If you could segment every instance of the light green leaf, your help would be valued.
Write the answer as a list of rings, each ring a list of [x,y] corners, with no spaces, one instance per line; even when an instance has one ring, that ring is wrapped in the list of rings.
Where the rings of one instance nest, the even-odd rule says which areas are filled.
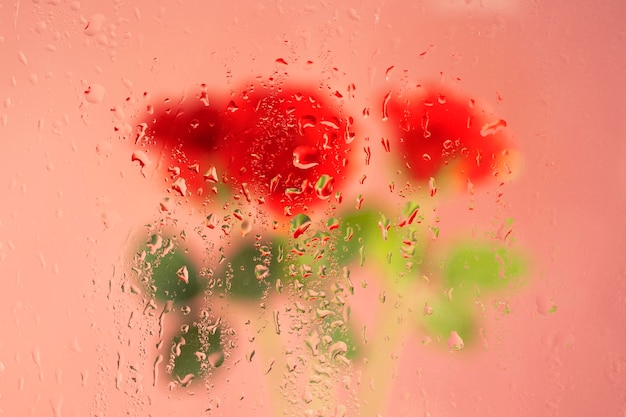
[[[445,284],[456,289],[463,287],[470,288],[477,285],[480,290],[486,290],[502,288],[513,283],[517,283],[525,274],[527,269],[526,262],[522,255],[496,243],[483,242],[481,243],[467,243],[456,246],[448,255],[445,261],[443,273]]]

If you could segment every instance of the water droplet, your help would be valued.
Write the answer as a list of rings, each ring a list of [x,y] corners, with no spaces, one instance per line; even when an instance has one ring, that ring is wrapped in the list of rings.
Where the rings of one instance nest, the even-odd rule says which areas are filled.
[[[311,276],[313,272],[311,267],[310,266],[306,264],[302,264],[300,267],[301,274],[303,278],[307,278]]]
[[[159,365],[163,360],[163,356],[164,355],[160,354],[155,358],[155,360],[153,364],[153,387],[154,385],[155,387],[158,382],[159,370]]]
[[[169,197],[165,197],[159,204],[160,208],[160,210],[164,212],[171,211],[171,200]]]
[[[239,108],[235,102],[231,100],[227,106],[227,111],[233,113],[239,110]]]
[[[382,107],[382,120],[385,121],[388,119],[388,104],[391,98],[391,92],[388,92],[384,97]]]
[[[316,183],[314,188],[318,197],[323,200],[327,199],[332,195],[333,189],[334,178],[328,175],[324,174],[320,176],[320,177]]]
[[[274,310],[273,313],[273,317],[274,321],[275,331],[277,335],[280,335],[281,331],[280,329],[279,314],[279,310]]]
[[[310,227],[311,223],[311,218],[304,214],[297,214],[291,221],[291,231],[294,238],[298,238],[300,236]]]
[[[242,209],[235,209],[233,212],[233,216],[238,220],[243,220],[243,214],[241,210]],[[226,221],[230,220],[230,216],[225,216],[224,219]]]
[[[141,168],[144,168],[150,161],[147,155],[144,151],[135,151],[131,156],[131,161],[134,162],[139,162]]]
[[[338,341],[330,346],[328,350],[330,357],[334,360],[339,355],[343,355],[347,353],[348,349],[347,345],[346,343],[342,341]]]
[[[456,331],[452,331],[449,337],[447,342],[448,348],[451,351],[459,351],[463,349],[464,347],[464,342],[463,340]]]
[[[327,225],[328,230],[334,230],[338,229],[340,225],[340,221],[336,218],[332,217],[333,218],[329,218],[326,222],[326,227]]]
[[[268,267],[264,265],[260,264],[259,264],[255,266],[255,270],[254,270],[256,278],[260,281],[263,280],[269,276],[270,271]]]
[[[329,310],[325,309],[316,309],[316,318],[319,319],[323,319],[332,315],[333,315],[333,312]]]
[[[213,352],[208,355],[208,358],[209,364],[215,368],[219,368],[223,363],[225,358],[224,354],[221,350],[219,351]]]
[[[413,222],[419,210],[419,204],[409,201],[403,207],[399,223],[399,226],[402,227],[409,225]]]
[[[186,266],[182,266],[177,272],[177,277],[186,284],[190,283],[189,282],[189,274],[188,270]]]
[[[355,21],[360,21],[361,19],[361,17],[356,9],[352,8],[349,8],[348,11],[348,15],[350,18],[351,19]]]
[[[306,145],[302,145],[295,148],[293,152],[293,165],[298,168],[303,169],[308,169],[317,166],[319,163],[319,154],[317,148],[310,146]]]
[[[89,103],[95,104],[100,103],[104,100],[105,92],[106,92],[105,87],[99,84],[93,84],[87,88],[84,92],[85,98]]]
[[[208,90],[207,85],[203,83],[202,85],[201,83],[201,91],[199,97],[198,97],[205,107],[207,107],[210,105],[210,101],[208,95]]]
[[[40,20],[40,21],[37,22],[35,26],[35,31],[38,33],[42,33],[47,30],[47,25],[45,21]]]
[[[310,404],[313,400],[313,396],[309,388],[305,388],[305,389],[302,395],[302,399],[306,404]],[[307,410],[310,411],[314,411],[312,410]],[[306,416],[306,411],[305,414]]]
[[[427,303],[426,302],[423,310],[423,314],[426,316],[431,316],[433,313],[433,308]]]
[[[63,396],[55,396],[54,398],[50,398],[50,404],[52,409],[53,417],[62,417],[62,410],[63,400],[64,400]]]
[[[247,202],[251,202],[251,197],[248,185],[247,183],[242,183],[241,186],[241,190]]]
[[[506,121],[502,119],[500,119],[493,122],[485,124],[480,130],[480,134],[482,137],[486,137],[486,136],[495,134],[498,131],[506,127],[507,125]]]
[[[391,151],[390,146],[390,142],[389,140],[385,138],[381,138],[381,143],[384,149],[387,153],[390,153]]]
[[[217,183],[219,178],[218,177],[217,171],[215,166],[211,166],[203,175],[204,179],[212,183]]]
[[[435,179],[434,177],[430,177],[429,180],[429,187],[430,195],[431,197],[435,196],[436,192],[437,192],[437,188],[436,184]]]
[[[468,178],[467,183],[467,188],[468,192],[470,195],[474,195],[474,185]]]
[[[182,196],[186,196],[187,192],[187,185],[185,179],[181,177],[178,177],[173,183],[171,188]]]
[[[178,343],[175,344],[173,350],[174,356],[179,357],[182,352],[182,347],[186,345],[188,343],[187,342],[184,337],[182,337],[178,339]]]
[[[35,347],[32,351],[32,357],[33,361],[37,367],[39,372],[39,377],[40,381],[44,381],[43,369],[41,363],[41,354],[39,349]]]
[[[314,116],[310,115],[303,115],[298,121],[298,125],[300,134],[303,134],[303,130],[306,128],[310,128],[315,127],[317,123],[317,120]]]
[[[310,349],[312,354],[315,356],[319,355],[319,351],[318,349],[320,340],[319,335],[316,330],[313,330],[309,335],[309,336],[305,338],[305,343],[309,349]]]
[[[150,251],[150,254],[153,255],[155,254],[157,250],[161,248],[163,243],[163,239],[161,235],[157,234],[153,234],[151,238],[151,240],[147,245]]]
[[[349,144],[353,142],[356,137],[356,133],[352,128],[354,121],[353,117],[348,117],[347,119],[345,131],[344,136],[344,140],[346,144]]]
[[[205,223],[208,228],[213,229],[216,227],[217,223],[217,216],[211,213],[206,216],[206,221]]]
[[[269,187],[270,193],[276,191],[277,188],[282,177],[280,174],[278,174],[270,180],[270,184]]]
[[[137,144],[144,138],[148,127],[147,123],[141,123],[136,126],[136,131],[135,144]]]
[[[286,362],[286,367],[288,372],[293,372],[296,368],[297,364],[293,357],[291,355],[287,357]]]
[[[244,220],[243,220],[241,224],[241,235],[244,237],[248,235],[252,230],[252,222],[248,219]]]
[[[391,224],[390,220],[383,214],[381,214],[378,223],[379,228],[381,229],[383,240],[387,240],[388,238],[388,232],[390,228]]]
[[[28,61],[23,51],[20,50],[18,53],[18,58],[21,63],[26,66],[27,64],[28,66]]]
[[[331,119],[333,120],[321,120],[320,123],[322,125],[335,130],[339,130],[341,125],[340,121],[336,118]]]
[[[362,206],[363,201],[363,197],[362,194],[359,194],[356,199],[356,207],[355,205],[356,210],[360,210]]]
[[[537,312],[543,316],[547,316],[549,314],[557,312],[557,306],[554,300],[547,297],[543,295],[539,295],[536,299],[536,306]]]
[[[182,387],[187,387],[192,381],[195,377],[196,376],[192,373],[190,373],[181,378],[178,376],[176,377],[178,381]]]
[[[84,33],[88,36],[94,36],[101,32],[104,26],[104,23],[106,19],[104,15],[100,14],[93,14],[89,19],[84,29]]]
[[[427,139],[431,137],[431,132],[428,130],[429,126],[429,113],[427,112],[422,116],[421,121],[421,125],[423,132],[423,137]]]
[[[292,187],[290,187],[285,189],[285,195],[290,199],[292,199],[296,197],[301,194],[302,194],[303,190],[298,188]],[[284,212],[286,216],[290,216],[292,215],[290,206],[285,206],[284,211]],[[306,187],[306,183],[303,183],[302,187]]]
[[[371,149],[368,145],[367,147],[364,147],[365,157],[365,164],[368,165],[370,164],[371,156]]]

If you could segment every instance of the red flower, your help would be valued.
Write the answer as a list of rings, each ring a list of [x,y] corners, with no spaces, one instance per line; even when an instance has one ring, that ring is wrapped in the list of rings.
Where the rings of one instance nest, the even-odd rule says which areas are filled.
[[[475,184],[494,177],[504,177],[510,174],[511,166],[511,144],[503,130],[507,125],[505,121],[490,114],[472,99],[453,94],[445,89],[426,85],[404,95],[390,93],[384,110],[387,121],[391,126],[395,148],[408,167],[410,175],[419,180],[428,181],[431,177],[436,178],[444,173],[450,173],[458,180],[469,181]]]
[[[316,206],[331,198],[340,187],[347,174],[350,146],[354,135],[351,131],[351,121],[341,114],[338,100],[322,90],[289,85],[281,87],[254,86],[246,90],[232,101],[225,119],[225,139],[231,156],[228,171],[234,183],[247,188],[250,194],[260,201],[265,202],[274,212],[300,212],[311,206]]]

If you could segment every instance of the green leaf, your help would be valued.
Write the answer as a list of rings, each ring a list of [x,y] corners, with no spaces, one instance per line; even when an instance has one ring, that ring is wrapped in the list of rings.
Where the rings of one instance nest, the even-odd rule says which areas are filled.
[[[145,256],[139,266],[143,273],[148,275],[151,292],[158,300],[164,301],[171,300],[177,303],[183,303],[199,295],[206,286],[205,280],[201,279],[194,264],[173,239],[161,239],[159,235],[154,235],[144,248]]]
[[[277,243],[271,243],[267,245],[261,245],[257,248],[254,242],[245,242],[226,264],[221,273],[225,279],[226,285],[225,293],[234,298],[245,299],[260,299],[270,287],[275,284],[277,279],[282,279],[284,276],[285,261],[281,259],[280,251],[282,250]]]
[[[527,269],[525,260],[522,256],[501,245],[484,242],[482,243],[469,243],[456,246],[449,254],[446,259],[443,273],[445,284],[456,289],[463,287],[469,289],[476,285],[482,290],[496,289],[504,287],[523,277]]]
[[[418,229],[404,221],[404,228],[396,225],[382,212],[367,210],[348,212],[342,219],[335,238],[335,250],[337,261],[340,266],[356,263],[362,266],[374,264],[385,270],[392,272],[394,277],[407,274],[414,270],[415,266],[421,263],[424,245],[419,239]]]
[[[365,211],[356,211],[347,214],[340,219],[339,228],[334,232],[335,250],[335,255],[339,265],[346,265],[350,263],[358,257],[360,248],[364,246],[365,242],[365,238],[370,232],[369,222],[372,220],[372,213]]]
[[[431,304],[432,312],[430,315],[423,315],[422,322],[430,335],[446,341],[453,331],[457,332],[467,346],[475,340],[477,326],[475,316],[471,310],[472,304],[464,300],[449,300],[442,298]]]
[[[354,330],[351,325],[347,323],[343,325],[334,327],[329,330],[328,335],[332,338],[333,344],[337,342],[342,342],[346,344],[347,349],[344,355],[347,359],[352,360],[358,358],[361,352]]]
[[[172,376],[182,379],[191,374],[196,378],[204,376],[210,367],[218,367],[222,364],[224,355],[223,354],[221,342],[221,327],[216,327],[213,331],[199,330],[198,326],[193,324],[186,333],[182,332],[173,338],[174,351],[177,355],[174,360],[174,365]]]

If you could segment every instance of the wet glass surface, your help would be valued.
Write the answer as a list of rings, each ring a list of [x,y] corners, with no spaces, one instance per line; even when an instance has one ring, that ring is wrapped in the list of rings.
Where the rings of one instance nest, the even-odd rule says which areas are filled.
[[[626,237],[626,107],[624,7],[617,2],[572,7],[571,3],[501,0],[400,3],[366,2],[237,2],[210,6],[202,2],[106,3],[36,0],[0,5],[0,274],[4,296],[0,326],[0,415],[67,416],[175,415],[344,416],[626,415],[623,320],[626,295],[626,267],[621,255]]]

